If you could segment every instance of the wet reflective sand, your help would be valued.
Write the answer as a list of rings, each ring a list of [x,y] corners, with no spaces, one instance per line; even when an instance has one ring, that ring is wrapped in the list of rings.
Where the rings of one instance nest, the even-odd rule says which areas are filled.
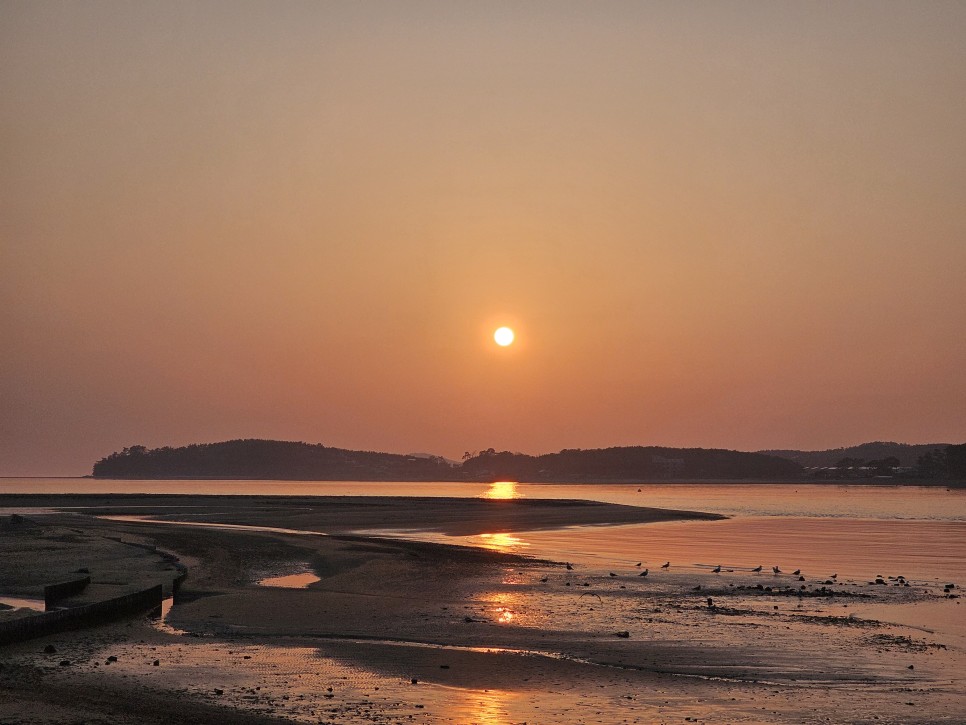
[[[719,722],[954,722],[966,708],[966,652],[958,587],[945,591],[943,578],[910,552],[943,544],[947,570],[956,572],[961,551],[942,522],[755,518],[537,530],[513,527],[458,538],[435,532],[438,541],[487,544],[483,552],[354,536],[308,536],[277,531],[310,519],[299,502],[232,506],[193,510],[190,520],[230,518],[231,529],[69,516],[72,525],[102,534],[149,537],[191,562],[191,573],[176,600],[168,600],[160,616],[49,639],[59,650],[54,656],[42,655],[43,640],[5,648],[0,684],[22,704],[30,702],[39,680],[52,723],[91,693],[106,694],[114,723],[138,722],[131,713],[154,695],[198,708],[198,721],[275,717],[302,722],[377,723],[674,722],[686,719]],[[506,550],[570,561],[573,567],[503,557]],[[266,585],[273,577],[318,577],[308,588]],[[936,538],[919,541],[921,525]],[[876,540],[876,527],[894,537]],[[905,555],[894,543],[908,539]]]

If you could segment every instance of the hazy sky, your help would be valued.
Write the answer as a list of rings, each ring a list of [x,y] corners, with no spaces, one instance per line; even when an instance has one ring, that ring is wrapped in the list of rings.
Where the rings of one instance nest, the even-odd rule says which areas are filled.
[[[0,2],[0,475],[86,474],[95,459],[129,444],[171,445],[245,437],[302,440],[343,447],[449,455],[489,447],[532,452],[631,444],[739,448],[826,448],[878,439],[923,442],[966,440],[966,3],[611,2],[4,2]],[[497,350],[490,335],[502,323],[517,329],[517,345]]]

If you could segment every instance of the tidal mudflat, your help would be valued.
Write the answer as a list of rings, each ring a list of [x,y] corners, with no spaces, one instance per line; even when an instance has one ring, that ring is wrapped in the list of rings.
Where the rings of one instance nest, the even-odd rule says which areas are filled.
[[[357,530],[380,528],[441,530],[459,536],[540,534],[580,525],[708,525],[708,515],[571,501],[512,501],[392,498],[273,499],[269,497],[99,497],[19,501],[7,497],[2,506],[87,507],[28,516],[35,525],[0,533],[0,593],[30,598],[40,581],[82,568],[91,571],[92,587],[118,588],[173,576],[169,560],[150,549],[177,556],[190,575],[161,612],[0,647],[0,722],[160,722],[516,723],[523,722],[958,722],[966,708],[966,655],[958,587],[897,576],[884,566],[883,578],[784,571],[703,568],[597,557],[571,562],[488,549],[360,535]],[[178,524],[226,523],[232,528]]]

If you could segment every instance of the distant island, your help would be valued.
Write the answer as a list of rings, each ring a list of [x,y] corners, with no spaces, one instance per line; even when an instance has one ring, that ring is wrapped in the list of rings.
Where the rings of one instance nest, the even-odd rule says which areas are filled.
[[[478,481],[511,480],[526,482],[632,482],[690,480],[783,481],[877,479],[914,479],[927,484],[966,479],[966,445],[939,444],[920,446],[892,443],[873,443],[827,451],[774,451],[750,452],[716,449],[635,446],[600,449],[569,449],[537,456],[492,449],[465,453],[460,463],[430,454],[402,454],[350,450],[300,442],[248,439],[152,449],[138,444],[113,453],[93,464],[92,477],[107,479],[213,479],[411,481]]]

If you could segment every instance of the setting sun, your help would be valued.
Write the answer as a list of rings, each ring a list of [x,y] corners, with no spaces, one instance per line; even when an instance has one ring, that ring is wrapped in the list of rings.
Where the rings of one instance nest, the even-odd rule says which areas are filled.
[[[514,342],[515,334],[511,328],[503,326],[499,328],[495,331],[493,336],[496,343],[501,346],[505,347],[510,345]]]

